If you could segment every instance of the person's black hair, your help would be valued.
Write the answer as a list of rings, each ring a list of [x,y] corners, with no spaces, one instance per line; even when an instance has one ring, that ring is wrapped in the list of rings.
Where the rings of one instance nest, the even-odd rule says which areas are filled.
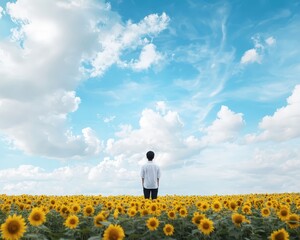
[[[153,151],[148,151],[146,155],[148,160],[151,161],[153,160],[155,155]]]

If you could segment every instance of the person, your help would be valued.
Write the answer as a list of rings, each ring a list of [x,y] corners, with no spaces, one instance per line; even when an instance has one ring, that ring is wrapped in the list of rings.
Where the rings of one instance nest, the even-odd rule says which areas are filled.
[[[148,160],[148,162],[142,166],[141,171],[142,184],[143,188],[144,198],[149,199],[151,195],[151,199],[156,199],[158,194],[159,182],[160,176],[161,174],[159,166],[154,163],[153,162],[154,157],[155,155],[153,151],[149,151],[145,154]]]

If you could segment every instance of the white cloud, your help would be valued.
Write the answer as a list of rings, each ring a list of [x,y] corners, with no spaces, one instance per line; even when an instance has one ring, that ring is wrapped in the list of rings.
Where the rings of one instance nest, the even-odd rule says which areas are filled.
[[[100,147],[95,145],[99,140],[90,141],[91,132],[86,129],[82,130],[83,135],[74,135],[70,129],[66,126],[67,114],[77,110],[80,100],[73,92],[57,91],[52,94],[44,96],[34,100],[21,102],[17,100],[11,99],[1,100],[0,117],[0,129],[10,140],[14,146],[28,154],[33,155],[37,155],[56,158],[75,158],[97,154]]]
[[[226,106],[221,106],[220,110],[217,114],[217,118],[211,125],[206,128],[202,130],[206,134],[202,139],[203,142],[207,144],[211,144],[235,140],[238,135],[239,132],[244,125],[243,115],[240,113],[235,113],[232,111]]]
[[[0,5],[0,19],[1,19],[4,12],[4,10]]]
[[[115,133],[116,136],[120,138],[123,138],[128,137],[132,130],[132,126],[127,124],[123,124],[121,125],[120,126],[120,131]]]
[[[21,0],[14,3],[7,3],[7,13],[16,24],[12,37],[17,43],[6,40],[0,41],[0,72],[1,76],[0,89],[0,101],[2,101],[0,112],[0,130],[10,139],[14,146],[28,154],[38,155],[57,158],[74,158],[97,154],[100,146],[95,146],[86,135],[74,135],[67,125],[68,114],[77,110],[80,103],[80,98],[76,96],[74,90],[82,77],[79,70],[82,57],[90,53],[97,45],[97,36],[89,23],[97,21],[97,10],[104,9],[104,5],[100,3],[95,6],[87,0],[84,5],[70,5],[68,11],[60,5],[50,1],[36,4],[29,0]],[[77,29],[81,29],[80,36]],[[76,24],[77,28],[71,27]]]
[[[0,180],[7,179],[22,180],[23,178],[32,179],[38,180],[41,176],[41,175],[44,171],[44,170],[38,167],[30,165],[21,165],[17,168],[11,169],[13,168],[11,168],[3,170],[0,171]]]
[[[172,160],[167,166],[163,167],[159,195],[172,194],[228,194],[286,192],[295,192],[300,186],[299,181],[295,181],[300,173],[300,160],[299,141],[294,140],[288,144],[280,143],[276,146],[272,144],[254,145],[239,145],[235,143],[216,145],[212,148],[206,148],[191,156],[182,155],[177,168],[172,167],[172,161],[178,161],[174,153],[157,151],[155,161],[159,162],[160,160],[168,157]],[[127,152],[111,158],[106,157],[99,163],[95,165],[82,164],[60,167],[49,171],[32,165],[22,165],[16,168],[0,170],[0,191],[10,194],[51,194],[55,195],[88,194],[119,195],[123,194],[142,195],[140,172],[141,165],[146,159],[144,152],[140,154],[132,152]],[[205,178],[205,184],[202,183]]]
[[[254,62],[261,63],[261,61],[262,57],[260,56],[255,48],[252,49],[248,50],[244,53],[244,54],[241,59],[241,63],[243,64],[254,63]]]
[[[137,24],[130,22],[124,24],[119,15],[110,9],[110,5],[102,1],[89,0],[85,1],[78,0],[65,2],[58,2],[47,0],[37,3],[33,0],[20,0],[7,3],[6,12],[15,24],[15,28],[11,30],[12,34],[11,39],[0,40],[0,132],[17,148],[28,154],[54,158],[78,158],[98,154],[102,147],[94,131],[87,126],[81,130],[81,134],[75,134],[68,124],[69,115],[77,110],[81,101],[75,91],[81,81],[87,79],[90,75],[97,76],[103,74],[105,70],[113,64],[118,63],[120,57],[126,49],[135,50],[149,44],[142,40],[146,34],[154,37],[167,27],[169,17],[164,13],[160,15],[154,14],[147,16]]]
[[[156,48],[154,44],[150,43],[150,44],[145,45],[142,50],[138,60],[133,61],[130,65],[134,70],[139,71],[147,69],[153,65],[158,64],[163,58],[161,54],[156,51]]]
[[[300,124],[299,126],[300,118],[300,85],[296,85],[294,89],[292,95],[288,97],[286,106],[278,109],[276,111],[272,116],[265,116],[259,124],[259,128],[263,131],[258,134],[254,134],[246,136],[247,141],[264,141],[268,140],[275,141],[285,141],[294,138],[298,138],[300,135]]]
[[[84,138],[84,142],[86,143],[85,153],[87,153],[87,155],[99,154],[102,149],[100,140],[97,137],[95,133],[92,129],[88,127],[83,129],[82,132]]]
[[[113,121],[115,118],[115,116],[109,116],[111,117],[106,117],[103,119],[104,123],[108,123]]]
[[[113,156],[124,154],[128,157],[137,154],[141,159],[145,152],[151,149],[159,152],[158,157],[159,155],[158,161],[160,165],[166,165],[173,161],[176,165],[176,160],[187,151],[181,132],[183,125],[177,112],[169,111],[162,115],[161,114],[150,109],[144,109],[139,122],[139,129],[134,129],[130,126],[122,127],[120,132],[116,134],[119,138],[117,139],[110,139],[107,143],[107,147],[106,149],[107,153]],[[170,152],[170,155],[166,154]]]
[[[261,64],[265,53],[265,49],[274,45],[275,45],[276,41],[277,40],[273,37],[272,36],[265,39],[263,43],[261,41],[261,37],[258,35],[251,38],[254,44],[254,48],[247,50],[243,55],[240,61],[241,64],[248,64],[256,62],[260,64]]]
[[[264,41],[270,46],[271,46],[275,44],[276,43],[276,39],[275,38],[271,36],[271,37],[268,38]]]
[[[11,168],[3,170],[0,170],[1,191],[10,194],[28,193],[29,194],[52,194],[56,195],[79,194],[103,194],[107,195],[124,193],[124,184],[126,184],[126,194],[138,194],[137,190],[140,185],[140,181],[137,181],[139,175],[136,169],[133,171],[121,167],[120,160],[111,160],[107,159],[96,165],[81,165],[69,166],[57,168],[52,171],[46,171],[45,169],[29,165],[22,165],[17,168]]]
[[[154,111],[150,109],[146,109],[142,112],[139,127],[135,129],[130,125],[121,125],[120,132],[116,134],[116,139],[111,139],[106,142],[106,152],[109,156],[104,157],[102,161],[95,165],[89,165],[81,163],[72,166],[68,165],[49,171],[33,165],[22,165],[16,168],[0,170],[0,179],[1,185],[0,190],[8,194],[18,194],[22,193],[35,194],[52,194],[56,195],[77,194],[89,194],[118,195],[123,194],[142,195],[140,172],[141,164],[146,161],[145,153],[150,149],[154,150],[156,154],[154,161],[162,167],[162,175],[160,187],[160,194],[216,194],[231,194],[296,191],[300,186],[294,177],[300,174],[298,167],[300,163],[299,139],[291,140],[288,144],[284,142],[275,145],[270,143],[241,144],[234,140],[244,123],[241,114],[232,112],[228,107],[222,106],[218,113],[217,118],[206,130],[207,135],[198,139],[193,136],[184,137],[184,126],[177,112],[168,110],[164,113]],[[89,137],[91,134],[88,128],[83,135],[93,146],[93,138]],[[293,94],[288,101],[295,104],[299,99]],[[206,145],[202,144],[206,138]],[[205,178],[206,184],[202,185]]]
[[[127,48],[134,49],[139,46],[143,46],[139,61],[133,64],[133,68],[137,70],[141,70],[149,68],[151,64],[157,63],[157,61],[161,59],[161,55],[157,53],[153,44],[147,44],[149,43],[142,38],[146,35],[155,36],[159,33],[166,28],[169,22],[169,18],[164,12],[162,15],[154,14],[148,15],[141,21],[137,24],[135,24],[130,21],[129,20],[125,26],[121,24],[116,24],[113,26],[109,26],[111,27],[110,32],[107,33],[101,43],[102,50],[97,53],[96,57],[90,62],[93,67],[91,74],[93,76],[97,76],[102,75],[104,71],[114,63],[118,63],[119,65],[124,67],[124,62],[120,61],[120,56],[123,50]],[[150,61],[145,58],[150,56]]]
[[[167,107],[166,102],[162,101],[158,101],[157,103],[156,101],[156,110],[162,113],[163,114],[165,114],[167,109]]]
[[[121,155],[129,159],[134,155],[133,159],[139,159],[136,163],[142,160],[145,152],[151,149],[158,153],[157,162],[163,167],[173,167],[183,165],[183,160],[187,163],[202,151],[207,145],[220,144],[235,141],[240,131],[244,124],[242,114],[233,112],[223,105],[218,113],[218,118],[208,127],[203,130],[206,135],[201,138],[197,138],[191,135],[187,136],[184,133],[184,125],[180,118],[179,114],[175,111],[167,110],[164,102],[159,102],[157,112],[150,109],[143,110],[139,123],[139,128],[133,129],[131,125],[122,125],[120,131],[116,133],[116,139],[109,139],[106,143],[106,153],[114,157]]]

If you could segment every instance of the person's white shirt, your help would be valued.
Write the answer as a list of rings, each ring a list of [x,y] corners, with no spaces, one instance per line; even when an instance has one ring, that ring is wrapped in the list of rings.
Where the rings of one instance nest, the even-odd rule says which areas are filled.
[[[157,179],[159,179],[161,174],[159,166],[152,162],[153,161],[149,161],[141,167],[141,178],[145,179],[144,180],[144,186],[142,187],[149,189],[154,189],[158,188],[158,183]]]

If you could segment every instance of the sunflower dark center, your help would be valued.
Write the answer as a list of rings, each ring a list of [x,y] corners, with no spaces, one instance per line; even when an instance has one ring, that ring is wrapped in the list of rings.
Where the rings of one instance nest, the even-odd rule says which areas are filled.
[[[7,229],[9,233],[14,234],[18,232],[20,228],[20,223],[17,221],[14,220],[12,221],[8,224],[8,228]]]
[[[297,223],[298,219],[296,217],[292,216],[289,218],[289,224],[292,225],[297,225]]]
[[[62,211],[64,214],[67,210],[67,208],[65,206],[63,209],[62,207]]]
[[[151,221],[150,224],[153,228],[154,227],[156,226],[156,222],[155,221]]]
[[[275,236],[275,240],[285,240],[285,236],[284,233],[281,232],[279,233]]]
[[[235,223],[239,224],[243,222],[243,221],[242,217],[238,216],[235,218]]]
[[[210,227],[209,223],[206,222],[202,225],[204,229],[209,229]]]
[[[282,216],[287,216],[288,214],[289,213],[285,210],[282,210],[281,213]]]
[[[197,217],[195,220],[196,225],[197,224],[200,224],[200,222],[202,218],[201,217]]]
[[[92,211],[91,207],[90,209],[89,207],[86,211],[87,213],[91,213]]]
[[[72,218],[72,220],[71,218],[69,223],[73,225],[76,224],[76,220]]]
[[[117,240],[119,238],[119,234],[118,231],[113,229],[113,230],[110,231],[109,236],[109,240]]]
[[[41,215],[39,213],[35,213],[37,214],[34,214],[33,218],[36,222],[37,221],[41,220]]]

